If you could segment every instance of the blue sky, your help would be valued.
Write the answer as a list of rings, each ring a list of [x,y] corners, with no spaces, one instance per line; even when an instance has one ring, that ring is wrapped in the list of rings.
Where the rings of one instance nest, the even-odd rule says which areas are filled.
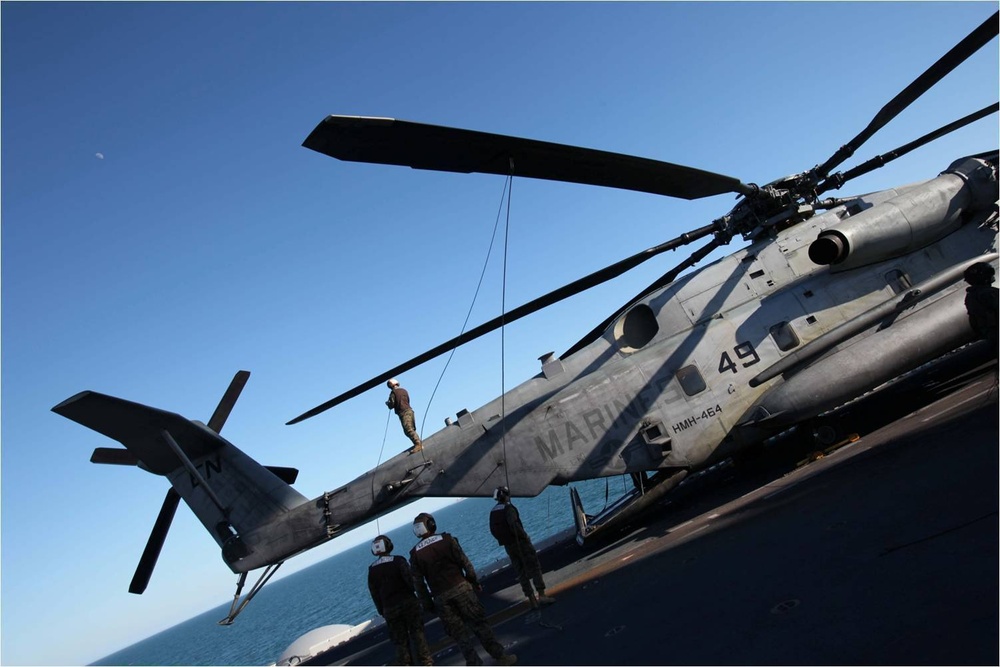
[[[213,542],[187,508],[180,509],[146,594],[134,597],[126,590],[168,485],[139,469],[89,464],[92,448],[116,444],[49,411],[52,406],[87,388],[206,420],[237,369],[253,373],[222,434],[262,463],[300,468],[298,489],[312,499],[375,466],[387,429],[381,388],[294,427],[286,420],[460,332],[484,263],[504,184],[502,177],[448,174],[339,162],[300,147],[310,130],[329,113],[386,116],[585,146],[670,161],[761,183],[814,166],[863,129],[885,103],[995,10],[996,3],[556,3],[251,3],[2,3],[2,536],[2,663],[7,664],[84,664],[230,599],[236,583]],[[727,212],[731,195],[693,202],[570,184],[517,180],[511,207],[506,303],[512,307]],[[565,348],[685,255],[674,253],[507,328],[460,349],[429,406],[444,357],[403,375],[426,436],[461,408],[474,409],[502,391],[501,351],[507,388],[536,374],[540,354]],[[996,101],[999,77],[996,39],[862,148],[857,163]],[[957,157],[998,147],[997,117],[993,116],[845,187],[845,194],[932,178]],[[497,316],[501,305],[501,261],[492,257],[470,326]],[[371,525],[286,563],[286,574],[375,535]],[[390,423],[383,458],[409,444],[395,423]],[[404,522],[417,511],[412,505],[394,520]]]

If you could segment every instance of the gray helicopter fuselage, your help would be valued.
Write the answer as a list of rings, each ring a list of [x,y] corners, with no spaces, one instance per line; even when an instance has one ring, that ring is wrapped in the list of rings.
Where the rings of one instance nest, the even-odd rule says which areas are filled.
[[[984,165],[979,180],[948,172],[927,182],[860,196],[749,245],[642,298],[595,340],[567,358],[542,357],[542,372],[478,409],[462,410],[443,429],[425,438],[421,454],[400,454],[353,481],[295,510],[296,537],[276,522],[244,537],[249,542],[268,542],[262,561],[283,549],[297,552],[424,496],[455,497],[489,496],[497,485],[506,484],[515,496],[535,496],[549,485],[627,473],[668,469],[699,470],[808,417],[813,417],[973,339],[962,302],[961,268],[981,257],[996,262],[996,228],[983,224],[996,200],[996,179]],[[892,300],[912,297],[912,304],[824,349],[813,359],[754,387],[749,380],[765,369]],[[814,240],[841,230],[855,256],[831,266],[817,264],[809,255]],[[884,229],[884,235],[861,240],[851,236],[851,218],[869,217],[862,229]],[[915,288],[935,279],[942,285],[923,295]]]

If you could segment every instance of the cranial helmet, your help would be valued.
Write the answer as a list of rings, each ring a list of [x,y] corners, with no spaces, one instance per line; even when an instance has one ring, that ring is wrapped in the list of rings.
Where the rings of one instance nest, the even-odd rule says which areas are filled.
[[[372,541],[371,550],[372,554],[376,556],[382,556],[390,554],[393,549],[393,544],[390,538],[384,535],[379,535]]]
[[[497,486],[493,494],[493,499],[499,502],[505,502],[510,499],[510,492],[507,486]]]
[[[425,513],[421,513],[415,517],[413,524],[413,533],[419,538],[423,538],[436,532],[436,522],[432,515]]]
[[[399,381],[394,378],[387,380],[387,387],[391,389],[399,385]]]
[[[983,262],[978,262],[968,267],[964,273],[964,278],[967,283],[971,285],[978,285],[989,286],[993,281],[996,272],[990,264]]]

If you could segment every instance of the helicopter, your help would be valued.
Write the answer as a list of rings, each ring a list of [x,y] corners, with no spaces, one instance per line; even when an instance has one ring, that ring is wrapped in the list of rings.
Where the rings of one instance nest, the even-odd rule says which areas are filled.
[[[562,355],[543,354],[538,374],[475,410],[462,410],[439,431],[426,437],[418,454],[401,453],[354,480],[311,500],[294,489],[295,469],[262,466],[220,435],[250,373],[238,372],[206,425],[168,411],[87,390],[67,399],[51,410],[121,443],[125,448],[97,448],[90,461],[134,466],[167,478],[171,485],[128,590],[139,594],[146,588],[180,499],[187,503],[219,545],[223,560],[239,578],[232,609],[220,623],[231,623],[285,561],[419,498],[488,496],[501,484],[517,497],[536,496],[549,486],[615,475],[631,475],[635,487],[604,512],[588,516],[574,489],[571,495],[579,543],[661,500],[689,476],[728,458],[751,452],[771,437],[812,422],[826,412],[974,340],[963,301],[964,270],[979,261],[997,266],[997,150],[960,157],[928,181],[856,196],[832,197],[829,192],[939,137],[998,111],[991,105],[844,172],[835,171],[871,137],[944,76],[998,35],[995,13],[882,108],[867,127],[822,164],[761,186],[682,165],[564,145],[377,117],[328,116],[306,137],[304,147],[338,159],[461,173],[480,173],[597,185],[691,200],[727,193],[739,195],[737,205],[721,217],[531,301],[348,390],[287,422],[307,420],[461,345],[615,277],[661,254],[701,241],[705,243],[598,324]],[[748,245],[704,267],[684,273],[739,236]],[[241,601],[248,572],[264,571]]]

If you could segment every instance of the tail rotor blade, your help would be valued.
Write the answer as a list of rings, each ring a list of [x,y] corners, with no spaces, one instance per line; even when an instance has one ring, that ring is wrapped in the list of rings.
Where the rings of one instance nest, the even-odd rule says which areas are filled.
[[[172,487],[168,491],[130,585],[129,592],[138,595],[143,593],[146,588],[160,553],[173,518],[181,498]]]
[[[250,375],[249,371],[240,370],[236,373],[227,390],[220,401],[207,426],[217,433],[220,433],[231,411],[239,397]]]

